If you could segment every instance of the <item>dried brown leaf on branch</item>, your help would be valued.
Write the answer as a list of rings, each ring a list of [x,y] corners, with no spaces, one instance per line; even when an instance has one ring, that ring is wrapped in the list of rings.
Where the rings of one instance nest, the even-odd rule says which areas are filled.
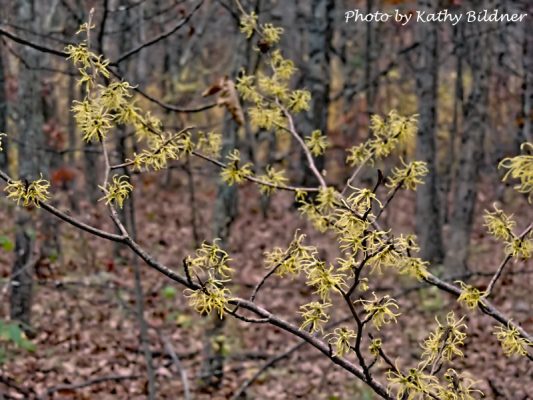
[[[236,90],[234,81],[225,76],[209,87],[202,93],[202,97],[206,97],[218,94],[217,103],[220,107],[225,107],[240,127],[244,124],[244,114],[240,103],[238,94]]]

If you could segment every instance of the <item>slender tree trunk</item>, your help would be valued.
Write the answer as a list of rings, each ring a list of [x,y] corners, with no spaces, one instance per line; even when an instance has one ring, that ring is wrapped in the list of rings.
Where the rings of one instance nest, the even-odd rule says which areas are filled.
[[[42,148],[44,144],[42,127],[43,123],[42,96],[40,79],[38,73],[35,69],[28,69],[21,62],[19,66],[18,109],[18,133],[20,141],[19,147],[19,178],[29,181],[39,178],[40,169],[45,166]],[[31,307],[32,301],[33,267],[30,262],[32,247],[32,240],[35,236],[35,226],[32,216],[36,211],[18,207],[16,214],[16,253],[12,273],[13,277],[10,298],[11,319],[20,321],[27,330],[31,325]],[[37,17],[33,0],[18,1],[16,12],[18,23],[24,26],[35,26]],[[25,46],[20,51],[21,57],[30,65],[35,67],[39,65],[41,55],[35,50]]]
[[[464,127],[459,148],[457,172],[455,179],[454,201],[453,210],[450,221],[450,236],[445,263],[448,274],[462,273],[467,268],[467,264],[470,236],[477,194],[477,185],[479,177],[479,169],[483,154],[483,142],[486,126],[489,87],[490,61],[488,53],[489,39],[489,34],[480,34],[484,29],[481,22],[477,24],[471,23],[466,28],[466,55],[465,60],[472,76],[472,87],[464,109]],[[484,1],[476,2],[477,9],[483,9]]]
[[[225,359],[225,340],[224,331],[225,321],[215,313],[211,317],[211,323],[205,332],[203,350],[203,356],[201,372],[201,385],[205,388],[218,388],[223,380],[223,370]],[[231,226],[238,213],[238,192],[236,186],[230,186],[218,179],[217,197],[215,202],[213,216],[213,234],[215,238],[220,238],[220,247],[227,248]],[[225,158],[231,150],[238,148],[238,125],[229,115],[225,116],[223,131],[223,142],[220,157]],[[235,76],[242,66],[249,61],[248,52],[250,48],[240,36],[236,44],[237,49],[234,56],[232,76]]]
[[[439,199],[437,182],[438,178],[436,155],[437,114],[438,100],[438,28],[436,23],[418,23],[417,32],[421,42],[419,53],[419,63],[416,75],[416,84],[418,96],[419,130],[418,128],[416,159],[427,162],[429,171],[425,179],[425,184],[418,187],[416,198],[416,229],[421,250],[421,257],[433,263],[442,262],[443,252]],[[437,9],[437,0],[421,0],[419,4],[419,9],[431,12]]]
[[[203,359],[201,375],[202,383],[203,387],[218,388],[222,382],[223,376],[223,370],[225,359],[224,349],[226,340],[224,334],[224,330],[225,320],[220,318],[215,312],[211,317],[211,324],[205,333],[203,351]],[[221,239],[219,245],[223,248],[227,246],[230,233],[230,229],[238,210],[238,193],[235,186],[229,186],[219,179],[217,195],[213,217],[214,221],[213,232],[215,238]],[[238,125],[227,115],[224,125],[224,138],[221,154],[223,158],[233,149],[237,148],[237,137]]]
[[[373,83],[373,73],[372,73],[375,55],[374,53],[375,35],[376,24],[369,23],[366,24],[365,61],[365,69],[364,74],[366,85],[366,102],[368,117],[370,117],[375,112],[374,108],[376,95],[377,85]],[[374,0],[366,0],[366,13],[370,14],[373,9]]]
[[[6,85],[5,75],[4,54],[3,43],[0,41],[0,133],[5,133],[7,129],[7,108]],[[4,137],[2,141],[2,145],[3,151],[0,151],[0,169],[7,171],[9,167],[9,149],[8,151],[9,145],[8,140]]]
[[[454,98],[453,117],[448,146],[448,153],[445,159],[442,177],[442,192],[441,197],[443,214],[441,219],[443,224],[448,223],[450,214],[450,203],[449,194],[452,187],[452,183],[455,169],[456,140],[458,135],[463,107],[464,97],[463,72],[464,42],[464,24],[459,24],[454,27],[454,42],[456,57],[456,66],[455,89]]]
[[[522,85],[522,105],[520,114],[521,128],[517,137],[518,142],[517,147],[524,142],[533,142],[533,130],[532,126],[533,116],[533,24],[531,23],[524,23],[523,55],[522,59],[523,65],[523,73],[524,75]],[[526,12],[528,12],[528,17],[531,19],[533,11],[533,2],[529,2],[526,7]]]
[[[144,312],[145,308],[145,301],[141,269],[138,256],[130,257],[133,269],[134,277],[134,284],[136,315],[139,328],[139,336],[140,348],[144,356],[146,369],[147,381],[147,394],[149,400],[155,400],[157,397],[157,385],[152,353],[150,347],[149,326],[145,318]],[[119,209],[119,217],[126,227],[133,239],[136,240],[137,236],[137,225],[135,215],[135,192],[131,192],[128,200],[125,204],[124,208]],[[130,137],[127,136],[127,131],[125,126],[119,126],[116,130],[115,154],[119,163],[124,162],[127,157],[127,152]],[[125,32],[120,34],[116,49],[118,54],[124,53],[131,45],[131,38],[129,34]],[[130,11],[118,15],[117,20],[113,26],[124,31],[127,27],[127,22],[133,18]],[[129,169],[125,168],[115,172],[119,175],[126,175],[131,182],[131,175]],[[132,67],[138,66],[126,60],[123,66],[126,71]],[[117,0],[119,6],[127,6],[127,2],[123,0]],[[116,255],[119,255],[119,246],[115,248]],[[137,58],[136,63],[143,62]]]
[[[301,135],[310,135],[313,130],[319,130],[326,136],[328,129],[328,117],[330,86],[330,48],[332,40],[333,28],[334,0],[312,0],[308,34],[308,51],[309,61],[305,71],[304,86],[310,90],[312,97],[310,108],[305,117]],[[318,186],[318,181],[310,170],[303,154],[302,161],[304,168],[303,184],[307,186]],[[316,158],[317,168],[322,169],[324,165],[324,156]]]

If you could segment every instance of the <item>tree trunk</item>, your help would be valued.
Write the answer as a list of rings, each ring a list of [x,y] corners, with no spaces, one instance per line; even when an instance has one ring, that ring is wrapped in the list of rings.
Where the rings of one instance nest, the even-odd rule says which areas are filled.
[[[312,97],[309,111],[305,114],[303,128],[299,133],[305,136],[310,135],[313,130],[319,130],[326,136],[328,129],[328,116],[330,83],[330,47],[332,43],[334,0],[312,0],[308,34],[308,53],[309,61],[306,66],[303,86],[310,90]],[[303,186],[318,186],[318,180],[309,168],[304,154],[302,154],[302,162],[304,166]],[[324,156],[319,156],[315,162],[320,171],[324,165]]]
[[[438,28],[436,23],[418,23],[417,30],[420,43],[418,70],[416,72],[416,85],[418,97],[419,129],[418,128],[416,159],[427,162],[429,171],[425,179],[425,184],[417,187],[416,204],[416,229],[421,250],[421,257],[433,263],[442,262],[443,252],[440,211],[437,181],[438,177],[436,157],[437,112],[438,102]],[[431,12],[437,9],[438,2],[434,0],[421,0],[418,8]]]
[[[213,313],[210,326],[206,330],[204,338],[202,366],[201,371],[201,385],[205,388],[218,388],[222,382],[225,357],[225,343],[224,330],[225,320],[220,318],[217,314]],[[213,216],[213,236],[220,239],[219,245],[223,248],[227,248],[231,225],[238,213],[238,192],[236,186],[230,186],[218,179],[217,197],[215,201]],[[229,115],[225,116],[223,131],[223,141],[220,158],[225,159],[232,149],[238,148],[238,125]],[[249,54],[251,50],[249,44],[239,37],[236,44],[237,49],[234,56],[232,73],[234,77],[243,65],[247,65],[247,71],[251,69]]]
[[[7,129],[7,108],[6,85],[5,76],[4,53],[3,44],[4,43],[0,42],[0,133],[5,133]],[[7,138],[3,137],[5,138],[0,138],[2,145],[3,151],[0,151],[0,169],[7,171],[9,167],[9,159],[8,152],[9,144]]]
[[[532,127],[533,115],[533,24],[529,23],[524,23],[523,55],[523,73],[524,75],[522,85],[522,105],[520,114],[521,128],[517,137],[518,142],[517,145],[520,146],[524,142],[533,142],[533,131]],[[530,19],[533,12],[533,2],[529,2],[525,9]]]
[[[463,273],[467,267],[467,262],[469,247],[469,242],[477,194],[477,185],[479,177],[479,169],[483,154],[483,142],[486,125],[490,67],[488,50],[489,42],[489,34],[480,34],[484,29],[482,23],[469,23],[464,34],[467,38],[466,44],[465,61],[471,71],[472,79],[472,88],[464,108],[464,128],[462,134],[458,157],[458,163],[455,183],[453,211],[450,220],[450,236],[445,263],[448,274]],[[478,9],[483,9],[484,0],[476,3]]]
[[[19,178],[30,181],[39,178],[40,168],[46,165],[42,150],[44,145],[43,130],[42,94],[40,81],[37,69],[28,69],[24,64],[19,63],[19,77],[17,117],[18,135],[20,142],[18,147],[19,161]],[[22,208],[18,208],[16,214],[16,254],[12,272],[13,277],[10,298],[11,319],[20,321],[27,331],[31,325],[31,313],[33,274],[33,267],[30,262],[32,247],[31,238],[35,236],[35,225],[31,215],[36,211]],[[35,28],[37,16],[35,12],[33,0],[18,1],[16,14],[18,22],[21,26],[31,26]],[[27,64],[35,68],[39,65],[42,56],[35,50],[28,47],[20,48],[20,54]]]

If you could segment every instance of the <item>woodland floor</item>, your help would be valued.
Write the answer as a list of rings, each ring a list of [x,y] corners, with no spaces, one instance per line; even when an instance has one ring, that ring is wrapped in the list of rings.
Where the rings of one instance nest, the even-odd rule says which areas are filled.
[[[56,260],[40,263],[37,269],[39,283],[35,289],[33,322],[37,335],[34,340],[37,346],[34,353],[16,351],[0,369],[1,376],[41,396],[50,388],[54,392],[50,399],[146,399],[146,378],[143,355],[139,350],[139,328],[133,312],[135,306],[133,272],[126,252],[121,260],[114,256],[114,245],[61,224],[61,251]],[[421,351],[419,344],[435,325],[434,315],[442,319],[450,309],[467,316],[468,338],[464,350],[466,358],[453,362],[453,368],[469,371],[489,399],[532,399],[533,370],[529,361],[505,357],[493,334],[494,320],[462,309],[450,297],[386,270],[382,276],[374,276],[370,291],[386,291],[398,300],[402,314],[398,323],[381,329],[385,349],[393,359],[401,356],[400,366],[415,366]],[[194,399],[226,399],[270,357],[283,353],[298,341],[275,328],[262,325],[251,325],[229,318],[225,328],[227,360],[221,387],[212,393],[199,390],[203,334],[210,322],[210,318],[201,318],[189,307],[179,288],[174,292],[166,287],[173,284],[157,272],[142,264],[142,275],[145,298],[146,320],[170,340],[188,375]],[[265,271],[261,261],[262,252],[277,245],[286,247],[298,227],[307,227],[305,222],[292,207],[292,197],[284,192],[275,194],[265,220],[256,188],[245,185],[240,190],[240,215],[233,225],[229,250],[237,271],[233,291],[247,297]],[[190,225],[191,213],[186,181],[180,172],[173,172],[172,184],[161,190],[161,176],[147,176],[135,179],[139,241],[168,266],[181,271],[181,261],[194,247]],[[373,399],[371,392],[351,376],[325,359],[315,350],[307,346],[301,348],[262,375],[247,392],[249,399]],[[532,298],[533,264],[516,263],[511,265],[496,289],[494,301],[503,311],[531,331],[533,327]],[[297,308],[311,298],[311,290],[300,280],[282,280],[274,276],[259,294],[257,301],[298,324]],[[157,373],[158,399],[183,399],[183,386],[178,372],[155,330],[149,330]],[[476,272],[493,272],[502,258],[502,247],[486,235],[479,216],[475,221],[470,269]],[[409,194],[394,199],[394,214],[387,217],[394,232],[411,232],[413,228],[413,199]],[[198,227],[201,239],[211,239],[210,212],[216,193],[212,185],[204,185],[197,194]],[[111,229],[100,204],[97,215],[88,204],[80,203],[77,215],[95,225]],[[0,218],[0,234],[13,238],[13,208],[2,199]],[[312,242],[319,246],[323,258],[333,259],[336,255],[331,239],[306,228]],[[78,384],[97,378],[117,375],[126,376],[132,379],[117,381],[107,380],[84,388],[55,390],[61,385]],[[0,276],[3,281],[9,276],[13,254],[0,251]],[[495,195],[490,185],[486,184],[480,198],[479,210],[490,205]],[[2,283],[0,295],[1,317],[7,319],[9,294]],[[502,204],[514,211],[520,222],[528,211],[520,199],[513,204]],[[22,395],[0,383],[0,388],[14,398],[35,398],[32,394]],[[333,310],[332,321],[347,317],[347,310],[340,307]],[[480,285],[486,284],[490,277],[479,277],[472,281]],[[384,371],[384,365],[378,365],[377,370]]]

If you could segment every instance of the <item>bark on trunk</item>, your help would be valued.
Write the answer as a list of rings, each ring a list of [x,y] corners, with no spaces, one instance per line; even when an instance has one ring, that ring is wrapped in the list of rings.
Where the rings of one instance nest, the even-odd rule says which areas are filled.
[[[310,90],[312,97],[310,108],[305,117],[303,129],[299,134],[310,135],[313,130],[319,130],[326,136],[328,129],[328,116],[330,83],[330,48],[332,39],[334,0],[312,0],[308,34],[308,53],[309,61],[305,70],[304,82],[303,86]],[[305,165],[303,180],[304,186],[318,186],[318,181],[309,168],[303,153],[301,162]],[[316,161],[317,168],[322,169],[324,165],[324,156],[319,156]]]
[[[419,53],[419,64],[416,73],[416,84],[418,96],[419,130],[418,128],[416,159],[427,162],[429,171],[425,179],[425,184],[418,187],[416,198],[416,229],[421,250],[421,257],[433,263],[442,262],[443,254],[440,211],[440,204],[438,192],[438,175],[436,157],[437,112],[438,102],[438,28],[436,23],[419,23],[417,26],[419,39],[421,43]],[[437,0],[421,0],[419,4],[419,9],[431,12],[437,9]]]
[[[5,75],[4,54],[3,43],[0,42],[0,133],[5,133],[7,129],[7,103],[5,81]],[[9,146],[8,140],[4,137],[2,141],[2,145],[3,151],[0,151],[0,169],[7,171],[9,166],[8,148]]]
[[[19,63],[19,77],[17,120],[18,135],[20,142],[18,147],[19,161],[19,178],[29,181],[37,179],[41,168],[46,165],[43,151],[44,141],[42,129],[43,125],[42,94],[40,81],[37,69],[28,69],[24,64]],[[12,272],[13,277],[10,298],[10,313],[12,319],[22,322],[27,331],[31,325],[31,313],[33,274],[33,266],[29,263],[31,256],[31,238],[35,236],[35,225],[32,219],[33,210],[18,208],[16,214],[16,254]],[[37,17],[33,0],[26,0],[18,2],[16,12],[18,23],[24,26],[35,26]],[[20,51],[21,56],[29,66],[38,67],[42,56],[35,50],[24,46]]]
[[[470,236],[477,194],[477,185],[479,177],[479,169],[483,154],[483,141],[486,127],[487,109],[489,87],[490,61],[488,53],[489,39],[490,35],[482,33],[484,29],[481,23],[475,24],[471,23],[466,28],[466,63],[471,72],[472,80],[472,87],[464,108],[464,127],[459,148],[457,172],[455,179],[454,201],[453,210],[450,221],[450,236],[445,263],[448,274],[463,273],[467,266]],[[476,3],[477,9],[483,9],[485,2],[481,1]]]

